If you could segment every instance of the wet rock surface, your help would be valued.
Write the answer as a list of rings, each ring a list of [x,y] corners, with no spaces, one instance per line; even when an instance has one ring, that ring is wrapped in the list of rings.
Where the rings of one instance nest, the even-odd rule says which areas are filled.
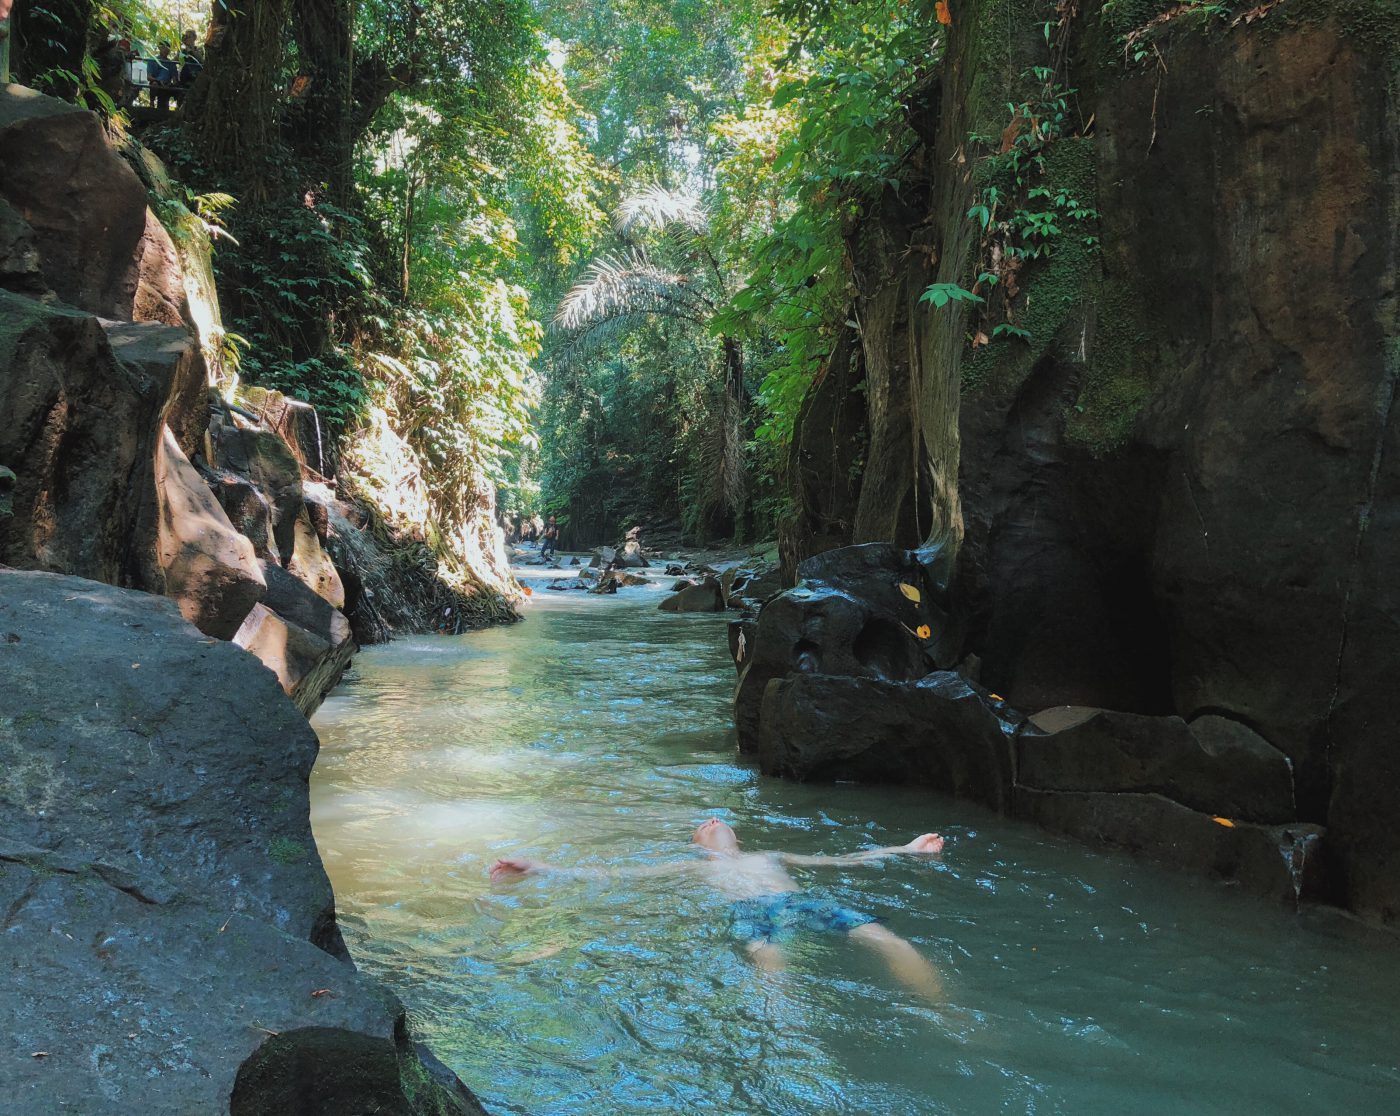
[[[358,1101],[341,1105],[333,1082],[355,1081],[387,1113],[479,1113],[468,1097],[435,1084],[414,1050],[399,1003],[351,967],[334,920],[333,897],[310,832],[306,781],[318,748],[314,734],[266,669],[235,646],[203,637],[168,600],[70,577],[14,571],[0,575],[0,752],[7,778],[0,782],[0,963],[8,975],[0,994],[0,1023],[10,1038],[0,1052],[6,1111],[25,1116],[70,1111],[95,1114],[367,1112]],[[289,1052],[314,1051],[319,1067],[294,1084],[272,1071]]]
[[[674,612],[720,612],[725,608],[720,585],[717,579],[711,577],[698,584],[693,584],[679,589],[659,603],[658,608],[663,611]]]
[[[1036,714],[1017,742],[1017,773],[1021,785],[1042,790],[1157,793],[1196,810],[1259,823],[1278,823],[1297,819],[1291,767],[1286,757],[1247,727],[1218,716],[1203,717],[1190,725],[1175,716],[1155,717],[1110,711],[1065,707]]]
[[[756,750],[760,709],[768,681],[797,672],[912,682],[933,669],[938,641],[933,624],[943,627],[941,616],[929,602],[934,592],[924,568],[907,552],[886,544],[869,544],[823,554],[802,564],[800,585],[771,599],[759,612],[735,695],[735,714],[741,751]]]
[[[1107,844],[1234,883],[1288,904],[1328,895],[1323,827],[1304,821],[1296,802],[1292,763],[1250,726],[1216,713],[1185,720],[1073,706],[1056,706],[1027,717],[1002,698],[956,672],[932,669],[936,655],[955,645],[950,629],[941,640],[932,628],[951,623],[939,607],[939,556],[870,543],[818,556],[802,564],[803,581],[729,624],[729,647],[739,672],[734,709],[741,749],[753,752],[765,773],[802,780],[885,782],[921,786],[967,798],[1082,839]]]
[[[802,674],[769,682],[763,698],[757,756],[764,773],[804,780],[872,780],[922,786],[977,801],[999,811],[1009,811],[1013,786],[1013,744],[1018,722],[1011,711],[993,702],[958,674],[938,672],[912,682]]]

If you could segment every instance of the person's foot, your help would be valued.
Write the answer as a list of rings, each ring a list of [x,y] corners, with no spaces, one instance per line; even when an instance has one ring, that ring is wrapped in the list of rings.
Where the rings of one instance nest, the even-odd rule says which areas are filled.
[[[534,871],[540,866],[540,862],[524,858],[501,858],[494,863],[489,872],[491,880],[495,882],[502,880],[517,878]]]
[[[905,850],[912,854],[935,855],[942,852],[945,841],[938,833],[926,833],[914,839],[905,846]]]

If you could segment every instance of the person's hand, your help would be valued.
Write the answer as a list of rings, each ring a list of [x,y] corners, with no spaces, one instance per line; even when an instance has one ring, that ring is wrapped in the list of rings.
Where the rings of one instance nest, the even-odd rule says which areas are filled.
[[[490,868],[490,877],[493,882],[516,878],[537,871],[543,867],[542,862],[524,858],[500,858]]]
[[[944,840],[938,833],[927,833],[915,838],[903,847],[903,851],[911,854],[928,855],[940,854],[944,847]]]

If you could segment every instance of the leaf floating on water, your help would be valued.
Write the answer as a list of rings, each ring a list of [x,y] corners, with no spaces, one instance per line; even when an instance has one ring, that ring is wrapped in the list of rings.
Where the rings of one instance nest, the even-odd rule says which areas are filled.
[[[1217,824],[1227,828],[1234,828],[1236,823],[1226,817],[1216,816],[1211,819]]]
[[[333,996],[334,994],[333,990],[329,988],[321,988],[312,991],[310,994],[313,998],[318,998],[326,996]]]
[[[1006,700],[1000,695],[995,693],[990,693],[988,697],[992,700],[1001,702]]]
[[[921,593],[915,586],[905,583],[898,583],[898,588],[905,597],[916,604],[921,602]]]
[[[930,625],[921,625],[916,630],[916,635],[922,640],[926,640],[930,638],[932,633]]]

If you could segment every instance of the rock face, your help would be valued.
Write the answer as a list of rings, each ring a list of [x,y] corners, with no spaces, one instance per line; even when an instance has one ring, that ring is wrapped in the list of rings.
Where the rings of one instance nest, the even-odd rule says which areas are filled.
[[[8,1111],[37,1116],[67,1110],[98,1114],[370,1112],[368,1101],[340,1101],[351,1081],[385,1113],[480,1113],[464,1093],[436,1085],[415,1052],[399,1003],[353,971],[334,920],[333,898],[310,831],[306,781],[317,751],[315,735],[263,668],[230,644],[204,639],[169,600],[70,577],[12,571],[0,576],[0,763],[0,903],[6,911],[0,956],[8,977],[0,996],[0,1021],[11,1038],[0,1055]],[[293,1081],[279,1069],[309,1062],[317,1068]]]
[[[1400,697],[1382,674],[1400,655],[1400,480],[1394,390],[1400,167],[1393,79],[1400,48],[1392,6],[1367,0],[1312,7],[1288,0],[1263,23],[1212,24],[1187,7],[1084,4],[1054,32],[1087,129],[1047,144],[1035,184],[1069,190],[1095,215],[1058,238],[1051,255],[1016,266],[981,307],[878,315],[884,296],[918,297],[899,268],[859,290],[860,352],[843,340],[805,406],[795,449],[799,522],[785,542],[785,563],[835,543],[909,537],[857,514],[868,494],[847,490],[840,469],[878,445],[917,443],[900,467],[882,458],[881,491],[910,486],[932,494],[921,537],[958,553],[946,586],[960,651],[979,660],[981,681],[1027,712],[1071,704],[1169,720],[1146,733],[1118,720],[1125,742],[1162,744],[1184,763],[1206,717],[1218,716],[1253,739],[1240,762],[1265,763],[1273,797],[1261,817],[1278,818],[1279,754],[1291,770],[1291,823],[1326,826],[1329,863],[1341,902],[1367,916],[1400,923],[1400,834],[1390,822],[1400,763],[1389,726],[1400,717]],[[995,177],[996,144],[969,143],[968,135],[1003,136],[1011,121],[1005,105],[1041,95],[1015,76],[1047,62],[1031,18],[997,0],[968,0],[951,25],[939,94],[910,105],[928,173],[905,191],[928,190],[930,219],[907,222],[893,205],[871,205],[850,248],[855,273],[877,275],[888,246],[938,258],[935,281],[966,283],[988,263],[987,239],[966,215],[988,184],[1003,186],[1002,213],[1038,207]],[[895,350],[911,353],[914,389],[909,406],[866,404],[858,422],[830,381],[854,383]],[[1065,752],[1053,761],[1089,781],[1073,794],[1122,793],[1092,783],[1094,764]],[[1011,320],[1029,336],[969,346],[966,339]],[[1086,738],[1076,738],[1122,777],[1130,755]],[[1119,45],[1130,33],[1163,66],[1133,65]],[[1040,809],[1063,820],[1076,802],[1101,821],[1106,815],[1085,796]]]
[[[210,428],[210,384],[200,344],[189,323],[179,256],[146,205],[146,189],[124,160],[107,146],[96,116],[16,86],[0,90],[0,293],[0,459],[16,472],[12,514],[0,527],[0,563],[76,575],[171,596],[202,632],[225,640],[246,629],[243,643],[266,661],[301,707],[310,712],[335,682],[354,648],[344,620],[305,627],[264,601],[268,586],[258,558],[273,558],[334,608],[346,605],[345,587],[324,548],[328,518],[318,533],[306,499],[302,473],[325,485],[269,421],[240,418],[219,403]],[[276,408],[275,420],[298,440],[320,430],[299,405]],[[281,396],[261,393],[270,414]]]
[[[67,304],[107,319],[180,324],[184,298],[169,237],[148,212],[145,188],[137,176],[108,145],[96,115],[17,85],[0,86],[0,148],[6,155],[0,166],[0,195],[29,229],[26,239],[46,286]]]

